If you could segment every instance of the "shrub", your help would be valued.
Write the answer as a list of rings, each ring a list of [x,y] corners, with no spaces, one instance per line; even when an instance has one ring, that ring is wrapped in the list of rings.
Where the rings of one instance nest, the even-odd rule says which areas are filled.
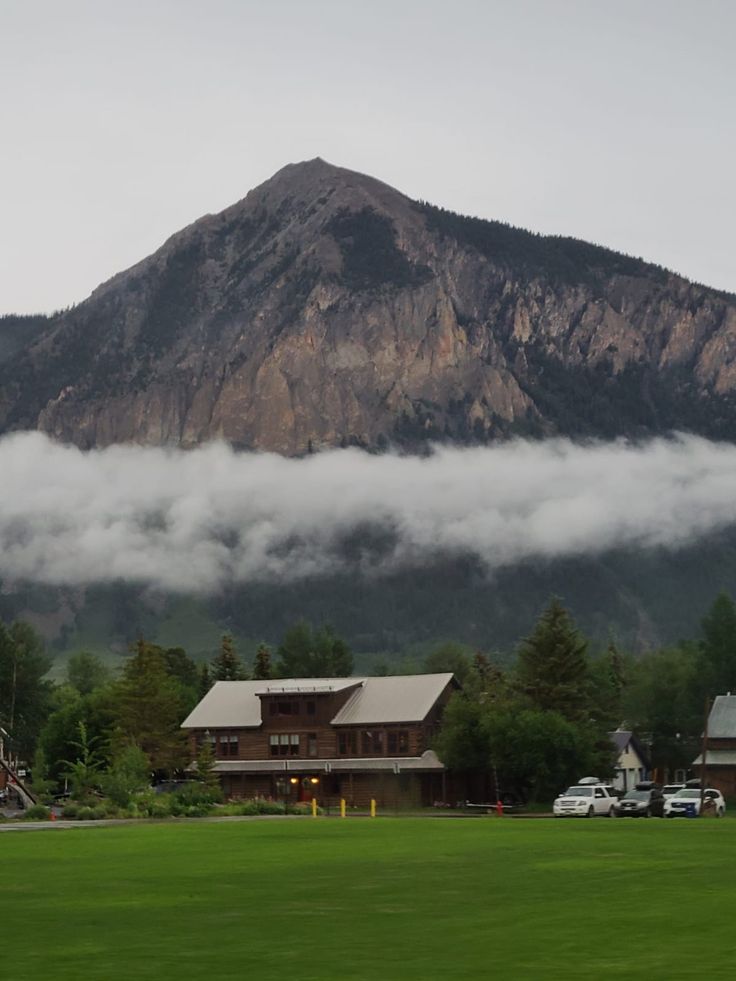
[[[76,802],[68,802],[64,807],[62,813],[62,817],[66,819],[74,819],[78,817],[78,813],[80,808]]]
[[[287,804],[286,813],[290,814],[301,815],[303,816],[312,814],[312,803],[302,802],[301,803],[291,804]],[[317,811],[318,814],[323,814],[323,809],[318,806]]]
[[[95,815],[94,814],[94,808],[90,806],[86,805],[82,805],[78,808],[76,816],[78,820],[93,820]]]
[[[222,794],[219,787],[209,787],[202,783],[197,781],[192,781],[184,784],[176,789],[172,796],[175,801],[182,806],[193,805],[210,805],[222,802]]]
[[[123,807],[127,806],[133,794],[147,787],[150,782],[150,768],[147,756],[140,748],[134,745],[127,745],[120,750],[115,757],[109,771],[102,775],[100,783],[104,793],[112,799],[118,806]]]
[[[23,816],[25,820],[50,820],[50,812],[48,808],[41,804],[35,804],[28,809]]]

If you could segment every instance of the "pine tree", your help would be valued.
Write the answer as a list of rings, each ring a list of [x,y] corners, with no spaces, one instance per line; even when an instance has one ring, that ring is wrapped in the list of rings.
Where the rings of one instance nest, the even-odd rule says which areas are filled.
[[[712,695],[736,689],[736,605],[726,593],[720,593],[702,621],[702,638],[700,645],[701,675],[705,692]]]
[[[538,620],[531,635],[523,641],[520,648],[517,669],[517,685],[521,692],[528,697],[535,707],[544,711],[555,711],[571,721],[582,721],[588,719],[591,710],[590,671],[587,653],[587,642],[578,632],[569,613],[557,598],[553,598]]]
[[[161,649],[146,643],[142,638],[135,644],[135,652],[125,665],[123,676],[117,691],[117,725],[121,736],[133,741],[146,753],[152,769],[172,772],[185,761],[186,749],[180,726],[187,709],[181,686],[167,672]]]
[[[235,650],[232,635],[224,634],[221,641],[221,648],[219,654],[212,660],[212,673],[215,681],[222,681],[243,680],[246,676],[242,663]]]
[[[209,691],[213,685],[213,681],[209,667],[209,666],[206,662],[201,665],[199,672],[198,687],[198,693],[200,701]]]
[[[268,680],[272,678],[271,654],[270,648],[265,643],[261,643],[257,650],[254,663],[253,676],[253,680]]]
[[[213,745],[208,733],[204,733],[199,746],[197,758],[197,774],[200,779],[208,788],[219,787],[219,779],[218,775],[215,771],[216,759],[213,749]]]

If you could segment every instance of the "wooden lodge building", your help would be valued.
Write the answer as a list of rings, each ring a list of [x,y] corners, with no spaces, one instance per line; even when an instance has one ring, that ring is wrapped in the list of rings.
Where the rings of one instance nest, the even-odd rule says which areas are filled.
[[[430,747],[448,699],[457,686],[451,673],[425,675],[352,678],[313,678],[217,682],[181,725],[190,734],[193,770],[203,738],[211,741],[224,793],[228,798],[264,797],[294,802],[316,799],[322,804],[335,805],[343,797],[349,806],[366,807],[373,798],[381,806],[424,806],[447,799],[445,767]]]

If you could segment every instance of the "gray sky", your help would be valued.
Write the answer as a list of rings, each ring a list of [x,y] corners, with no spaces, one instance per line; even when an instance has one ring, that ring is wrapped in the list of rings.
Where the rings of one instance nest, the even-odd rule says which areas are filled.
[[[572,234],[663,263],[698,281],[736,291],[733,232],[736,227],[736,56],[736,5],[729,0],[484,0],[373,0],[361,3],[344,0],[124,0],[0,0],[0,131],[3,143],[0,201],[0,313],[48,310],[81,300],[99,283],[153,251],[167,236],[204,213],[221,210],[287,163],[316,156],[372,174],[405,192],[469,214],[502,219],[539,231]]]

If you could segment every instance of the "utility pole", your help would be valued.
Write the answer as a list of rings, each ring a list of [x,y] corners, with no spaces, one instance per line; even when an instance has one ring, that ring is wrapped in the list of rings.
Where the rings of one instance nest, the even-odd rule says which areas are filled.
[[[710,697],[706,695],[705,699],[703,732],[701,752],[701,759],[700,780],[701,784],[700,793],[700,816],[703,816],[704,797],[706,785],[706,779],[707,773],[706,760],[708,737],[708,727],[710,707]]]

